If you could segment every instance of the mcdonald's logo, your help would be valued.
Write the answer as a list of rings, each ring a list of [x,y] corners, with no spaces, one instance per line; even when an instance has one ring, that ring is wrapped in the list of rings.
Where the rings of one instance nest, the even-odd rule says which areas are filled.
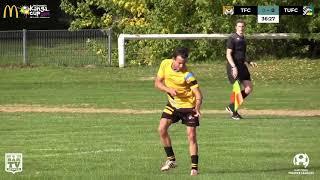
[[[15,9],[15,16],[17,19],[19,15],[18,12],[18,8],[14,5],[13,4],[10,8],[10,5],[6,5],[3,12],[3,18],[6,18],[7,14],[7,9],[9,9],[9,17],[12,17],[13,9]]]

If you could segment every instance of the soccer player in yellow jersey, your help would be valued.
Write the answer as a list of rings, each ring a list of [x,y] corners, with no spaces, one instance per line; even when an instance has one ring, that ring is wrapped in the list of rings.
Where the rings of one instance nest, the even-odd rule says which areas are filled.
[[[182,123],[186,125],[189,144],[189,150],[191,158],[191,175],[198,175],[198,147],[196,135],[196,127],[199,126],[200,109],[202,102],[202,94],[199,88],[199,86],[192,72],[188,70],[186,65],[189,53],[187,48],[178,48],[174,51],[172,59],[166,59],[162,61],[155,80],[155,87],[167,93],[168,103],[163,111],[158,128],[160,138],[167,156],[167,160],[161,169],[162,172],[176,167],[177,165],[170,138],[168,131],[170,125],[182,119]]]

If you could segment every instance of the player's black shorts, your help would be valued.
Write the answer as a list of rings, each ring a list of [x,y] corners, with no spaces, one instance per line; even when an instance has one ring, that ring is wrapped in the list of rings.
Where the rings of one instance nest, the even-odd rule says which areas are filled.
[[[247,67],[244,63],[240,63],[242,64],[238,64],[236,65],[238,72],[238,77],[239,81],[242,81],[247,80],[251,81],[251,77],[249,71]],[[227,68],[226,66],[227,71],[227,75],[230,83],[232,84],[236,81],[235,80],[232,75],[231,65],[228,62],[227,64]]]
[[[179,121],[180,120],[182,120],[182,124],[184,124],[187,126],[189,126],[194,127],[199,126],[199,117],[195,117],[194,114],[195,116],[194,108],[183,108],[177,109],[173,107],[172,107],[170,103],[168,103],[165,108],[162,114],[161,118],[171,119],[172,123],[175,123]]]

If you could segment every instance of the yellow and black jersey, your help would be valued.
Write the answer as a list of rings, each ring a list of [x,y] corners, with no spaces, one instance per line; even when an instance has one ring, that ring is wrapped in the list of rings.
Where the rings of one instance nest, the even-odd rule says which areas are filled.
[[[163,60],[158,71],[157,76],[164,79],[164,83],[167,87],[175,89],[177,92],[177,96],[173,97],[169,94],[168,93],[168,98],[169,102],[173,107],[178,108],[191,108],[195,107],[195,96],[191,89],[199,87],[199,86],[192,72],[188,71],[187,69],[183,71],[179,71],[179,72],[173,70],[172,67],[173,59],[167,59]]]

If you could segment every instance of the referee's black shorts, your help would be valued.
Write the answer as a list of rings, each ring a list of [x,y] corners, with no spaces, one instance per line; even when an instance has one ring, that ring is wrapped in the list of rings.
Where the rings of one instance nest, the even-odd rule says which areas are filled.
[[[246,65],[247,64],[241,63],[240,64],[236,64],[236,66],[238,71],[238,75],[237,79],[238,78],[240,82],[246,80],[247,80],[251,81],[251,77],[248,69]],[[231,65],[228,62],[227,64],[227,68],[226,66],[227,71],[227,75],[230,83],[232,84],[236,81],[235,80],[232,75]]]

